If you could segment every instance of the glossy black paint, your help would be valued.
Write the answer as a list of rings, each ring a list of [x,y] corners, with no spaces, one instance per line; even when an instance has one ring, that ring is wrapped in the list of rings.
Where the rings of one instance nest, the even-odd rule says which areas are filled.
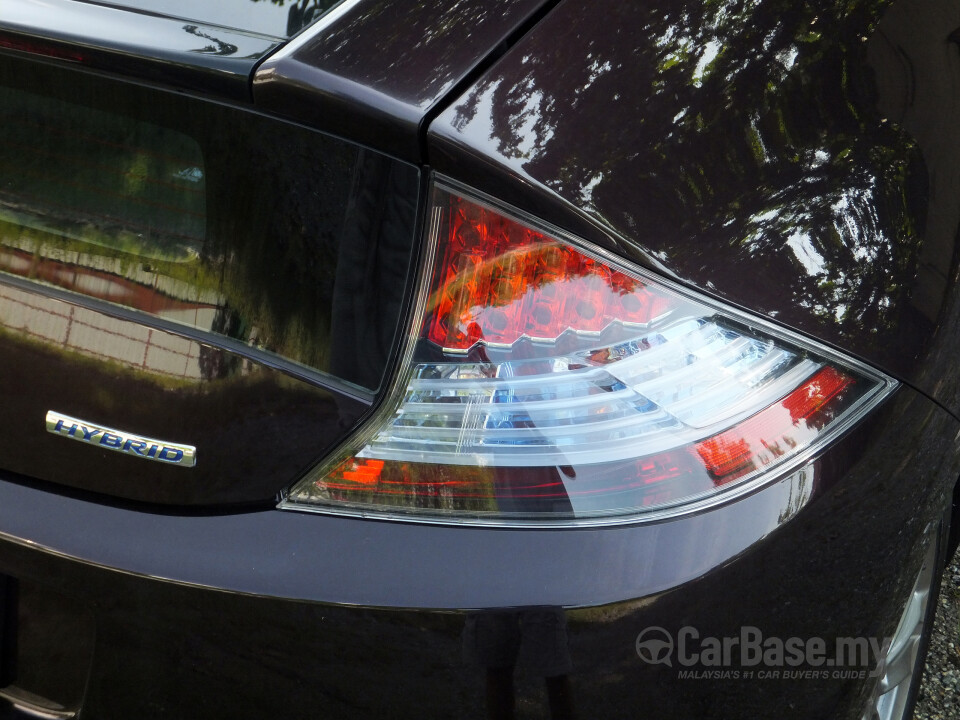
[[[238,100],[249,100],[249,76],[254,66],[281,43],[281,38],[251,33],[212,24],[129,11],[105,5],[82,3],[71,0],[5,0],[0,17],[0,48],[19,50],[110,72],[119,72],[186,89],[219,95]]]
[[[450,3],[388,2],[381,0],[355,0],[334,11],[320,25],[261,64],[253,79],[254,102],[262,108],[378,149],[408,161],[421,161],[420,124],[456,85],[466,79],[483,60],[516,31],[520,30],[545,0],[459,0]]]
[[[430,126],[429,160],[432,166],[708,292],[835,344],[914,382],[957,412],[959,399],[943,363],[953,343],[956,300],[946,293],[956,283],[954,250],[960,216],[956,78],[960,70],[960,50],[948,38],[960,21],[955,4],[947,2],[798,3],[772,0],[745,7],[738,4],[698,5],[670,0],[641,4],[563,2]]]
[[[743,500],[700,514],[618,528],[567,530],[521,530],[432,526],[265,511],[204,517],[160,514],[108,506],[31,487],[8,474],[0,481],[1,571],[37,583],[94,611],[98,630],[82,714],[92,718],[125,716],[260,717],[268,710],[289,717],[484,717],[487,682],[500,694],[506,689],[486,675],[471,647],[477,621],[494,610],[558,617],[570,650],[567,694],[579,717],[636,717],[648,712],[655,697],[657,718],[763,718],[773,706],[784,718],[858,718],[869,683],[850,681],[699,681],[679,680],[673,669],[640,662],[633,643],[647,626],[696,627],[702,635],[736,635],[742,625],[758,626],[766,635],[809,637],[889,636],[938,516],[959,467],[951,441],[958,423],[915,392],[903,389],[879,413],[813,465],[806,484],[776,481]],[[522,653],[513,688],[524,716],[540,716],[546,703],[541,671],[551,657]],[[225,588],[229,593],[198,589],[195,584]],[[110,527],[110,537],[88,529]]]

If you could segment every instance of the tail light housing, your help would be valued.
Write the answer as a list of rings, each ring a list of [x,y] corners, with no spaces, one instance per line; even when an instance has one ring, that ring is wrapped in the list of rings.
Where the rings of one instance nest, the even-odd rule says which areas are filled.
[[[684,289],[513,210],[457,186],[438,182],[433,187],[425,256],[408,339],[397,376],[384,401],[358,433],[292,488],[280,507],[438,521],[505,523],[623,522],[702,506],[737,488],[742,491],[796,468],[892,392],[894,381],[822,347]]]

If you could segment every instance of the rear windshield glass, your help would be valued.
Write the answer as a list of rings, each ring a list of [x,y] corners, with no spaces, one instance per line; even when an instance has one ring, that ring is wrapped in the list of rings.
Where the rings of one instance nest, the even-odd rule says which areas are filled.
[[[57,95],[25,89],[30,73],[9,73],[0,85],[0,259],[0,271],[234,339],[372,390],[379,386],[395,336],[411,252],[418,182],[417,170],[341,140],[243,111],[86,76],[61,84]]]
[[[0,136],[0,171],[5,181],[0,190],[0,221],[24,228],[20,244],[33,248],[35,239],[48,235],[75,240],[74,249],[98,247],[122,250],[142,259],[185,261],[195,258],[204,244],[206,188],[203,155],[197,142],[185,134],[154,125],[16,90],[2,89],[0,93],[0,116],[4,129]],[[64,250],[72,244],[62,241]]]

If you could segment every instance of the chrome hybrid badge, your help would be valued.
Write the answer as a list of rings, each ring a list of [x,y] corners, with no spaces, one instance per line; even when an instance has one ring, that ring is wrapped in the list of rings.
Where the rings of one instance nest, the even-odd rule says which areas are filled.
[[[46,430],[51,433],[136,457],[184,467],[193,467],[196,462],[196,447],[138,436],[122,431],[97,425],[49,410],[46,415]]]

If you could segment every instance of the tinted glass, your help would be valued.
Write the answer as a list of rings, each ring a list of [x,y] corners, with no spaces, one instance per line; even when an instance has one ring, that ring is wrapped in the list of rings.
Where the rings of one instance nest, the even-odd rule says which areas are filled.
[[[4,130],[0,137],[0,224],[4,228],[5,252],[0,255],[0,267],[16,272],[27,255],[37,254],[66,263],[77,255],[105,257],[109,250],[120,251],[131,259],[189,263],[197,260],[206,234],[206,188],[203,156],[199,144],[187,135],[152,124],[7,88],[0,88],[0,117]],[[123,294],[120,288],[99,287],[81,274],[68,277],[51,270],[57,264],[51,264],[47,274],[52,282],[106,298]],[[137,298],[130,298],[127,302],[137,307]]]
[[[378,388],[395,335],[408,269],[416,205],[419,172],[370,151],[309,130],[236,109],[84,77],[65,85],[51,84],[45,69],[27,68],[0,78],[0,237],[0,270],[237,340],[370,389]],[[37,94],[35,87],[52,87],[51,93]]]

